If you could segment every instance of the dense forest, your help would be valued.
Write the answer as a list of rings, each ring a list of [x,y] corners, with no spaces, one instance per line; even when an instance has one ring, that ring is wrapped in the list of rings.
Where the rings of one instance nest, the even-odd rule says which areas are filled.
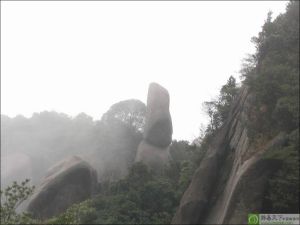
[[[180,201],[209,147],[226,121],[235,101],[241,90],[234,77],[230,76],[226,84],[221,87],[219,95],[213,100],[209,100],[203,103],[203,109],[209,117],[209,123],[204,133],[192,143],[181,140],[173,140],[170,146],[171,161],[159,174],[140,162],[134,162],[137,148],[142,139],[145,123],[146,105],[138,100],[131,99],[114,104],[102,117],[100,121],[95,121],[89,116],[83,113],[72,119],[64,114],[47,111],[35,114],[30,118],[19,116],[11,118],[1,114],[1,160],[18,160],[31,168],[22,174],[12,168],[8,175],[1,174],[1,201],[1,224],[30,223],[65,224],[170,224]],[[286,135],[287,139],[283,147],[271,148],[262,157],[275,160],[274,171],[268,179],[268,186],[263,199],[262,213],[299,213],[299,1],[291,1],[287,4],[286,12],[273,19],[270,11],[258,37],[253,37],[252,41],[256,48],[256,52],[246,58],[241,69],[242,87],[248,87],[253,96],[251,109],[247,111],[249,119],[245,125],[252,144],[258,148],[282,132]],[[49,167],[69,155],[78,155],[88,162],[97,170],[98,176],[97,190],[93,197],[77,204],[73,205],[61,214],[46,220],[34,218],[28,213],[17,213],[15,209],[35,191],[32,185],[37,186]],[[13,154],[16,158],[9,159]],[[27,178],[31,179],[23,182]]]
[[[251,113],[251,121],[248,125],[253,140],[258,144],[264,139],[274,136],[280,132],[286,132],[289,136],[285,148],[273,149],[267,153],[266,157],[278,159],[279,163],[278,170],[270,180],[270,188],[266,196],[265,212],[281,212],[299,213],[299,126],[299,1],[292,1],[287,6],[286,13],[280,15],[273,21],[270,12],[259,36],[252,39],[258,52],[247,59],[248,64],[242,69],[242,74],[245,78],[244,83],[249,86],[256,96],[254,103],[254,109]]]

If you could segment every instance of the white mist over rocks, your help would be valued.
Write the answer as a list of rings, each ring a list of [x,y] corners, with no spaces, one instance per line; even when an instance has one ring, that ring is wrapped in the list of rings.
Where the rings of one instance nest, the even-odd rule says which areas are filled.
[[[146,102],[148,84],[158,82],[169,91],[171,99],[170,106],[174,129],[173,138],[178,139],[192,140],[199,135],[199,128],[202,123],[206,124],[207,118],[201,110],[202,103],[217,95],[220,88],[231,74],[238,79],[242,58],[254,51],[254,46],[250,44],[251,37],[257,35],[270,9],[274,12],[274,17],[285,10],[286,1],[220,2],[147,2],[70,2],[44,1],[38,2],[7,2],[1,2],[1,113],[13,117],[19,114],[29,117],[34,113],[46,110],[66,113],[71,116],[84,112],[96,119],[100,119],[103,113],[107,111],[111,105],[122,100],[135,98]]]

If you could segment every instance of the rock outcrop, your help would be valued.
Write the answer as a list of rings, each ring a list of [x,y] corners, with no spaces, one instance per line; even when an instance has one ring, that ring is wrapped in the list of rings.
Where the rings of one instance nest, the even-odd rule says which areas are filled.
[[[159,169],[168,162],[169,156],[169,146],[172,140],[172,131],[173,133],[171,117],[169,110],[169,105],[170,100],[168,91],[157,83],[151,83],[149,86],[147,100],[147,106],[146,121],[144,131],[144,135],[143,139],[138,148],[136,157],[136,161],[141,161],[150,167],[155,169],[155,170]]]
[[[36,218],[43,219],[49,218],[65,211],[71,205],[82,201],[90,197],[95,192],[97,183],[97,175],[95,170],[86,162],[76,156],[72,156],[50,168],[47,173],[42,182],[30,200],[27,210]]]
[[[247,213],[259,212],[262,206],[262,197],[266,189],[267,178],[272,172],[276,161],[263,157],[264,152],[273,147],[283,145],[286,139],[285,134],[280,134],[276,137],[263,145],[258,147],[253,146],[247,134],[246,124],[248,119],[248,113],[251,108],[253,96],[249,92],[247,86],[243,87],[232,108],[228,119],[215,136],[214,140],[194,174],[191,183],[185,192],[175,215],[172,220],[172,224],[247,224]]]

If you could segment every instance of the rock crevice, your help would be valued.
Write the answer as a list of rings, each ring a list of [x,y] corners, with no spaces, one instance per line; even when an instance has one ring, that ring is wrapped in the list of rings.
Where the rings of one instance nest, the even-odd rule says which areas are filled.
[[[263,153],[274,143],[283,143],[275,140],[280,139],[281,141],[282,137],[275,137],[267,146],[254,151],[247,134],[247,129],[245,125],[248,119],[247,114],[251,108],[253,97],[245,85],[241,90],[234,103],[230,112],[227,120],[215,136],[198,169],[194,173],[191,183],[185,192],[182,198],[179,206],[172,220],[172,224],[226,224],[230,223],[239,224],[243,224],[247,223],[247,214],[253,212],[259,211],[262,204],[262,196],[266,187],[266,178],[272,171],[272,161],[262,157]],[[241,193],[243,193],[243,198],[248,200],[238,200],[242,198]],[[251,185],[251,179],[256,176]],[[249,184],[251,190],[244,184]],[[248,154],[250,152],[256,152],[253,154]],[[244,210],[239,210],[242,206]],[[246,196],[252,196],[251,199]],[[250,155],[250,157],[244,157]]]

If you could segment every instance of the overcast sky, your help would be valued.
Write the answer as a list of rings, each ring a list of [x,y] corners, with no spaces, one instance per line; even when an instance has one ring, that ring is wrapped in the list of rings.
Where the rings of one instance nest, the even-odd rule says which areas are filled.
[[[270,2],[251,1],[175,2],[159,2],[155,1],[133,2],[99,2],[68,1],[64,2],[52,1],[28,2],[1,2],[1,113],[12,117],[21,114],[29,118],[35,112],[53,110],[75,116],[83,111],[97,120],[112,104],[132,97],[146,102],[147,89],[150,82],[157,82],[167,88],[171,97],[170,107],[173,123],[173,138],[191,140],[199,134],[200,124],[206,124],[207,118],[201,109],[203,101],[209,100],[218,94],[220,88],[231,74],[238,79],[241,63],[246,54],[254,52],[254,47],[249,40],[260,31],[269,10],[273,11],[273,17],[285,11],[286,1]]]

